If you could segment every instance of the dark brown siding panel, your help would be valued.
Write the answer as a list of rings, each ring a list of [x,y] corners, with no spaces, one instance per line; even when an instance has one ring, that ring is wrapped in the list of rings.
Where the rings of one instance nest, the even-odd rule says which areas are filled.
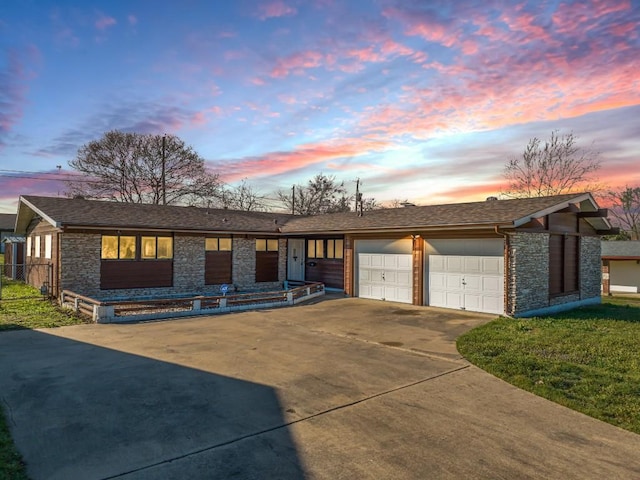
[[[149,260],[147,261],[101,261],[101,289],[142,288],[171,287],[173,283],[173,260]]]
[[[326,287],[344,289],[344,263],[342,259],[310,259],[307,263],[305,270],[305,280],[312,282],[320,282],[324,283]]]
[[[231,283],[232,281],[232,252],[228,251],[207,251],[205,257],[205,285],[215,285]]]
[[[563,289],[563,236],[559,235],[551,235],[549,239],[549,294],[553,295],[561,293]]]
[[[256,282],[273,282],[278,281],[278,252],[256,252]]]
[[[549,215],[549,230],[553,232],[560,232],[573,233],[577,232],[578,228],[578,219],[576,213],[556,213]]]

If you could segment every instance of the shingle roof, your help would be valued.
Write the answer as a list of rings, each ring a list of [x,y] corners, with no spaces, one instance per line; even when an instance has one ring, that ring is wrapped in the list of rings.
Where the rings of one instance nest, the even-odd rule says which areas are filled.
[[[210,209],[191,207],[125,203],[53,197],[23,196],[25,203],[45,215],[50,222],[59,227],[69,226],[84,227],[115,227],[121,229],[162,229],[196,231],[246,232],[276,233],[290,215],[258,212],[249,212],[219,209]],[[27,227],[21,225],[20,230]]]
[[[548,209],[568,203],[572,200],[580,201],[591,197],[587,194],[569,194],[557,196],[504,200],[496,200],[467,203],[407,207],[369,211],[360,216],[352,212],[318,216],[296,217],[289,219],[282,232],[293,232],[306,233],[314,232],[383,230],[421,228],[481,225],[489,225],[514,226],[518,220],[528,221],[529,217]]]
[[[16,218],[16,214],[0,214],[0,231],[13,231],[15,226]]]
[[[636,257],[640,258],[640,241],[601,241],[601,257]]]
[[[37,213],[57,227],[99,227],[125,229],[157,229],[179,231],[192,231],[274,233],[282,232],[286,234],[401,230],[446,227],[491,226],[496,225],[507,227],[526,223],[530,218],[563,208],[570,203],[586,202],[592,210],[597,207],[589,194],[569,194],[547,197],[411,207],[370,211],[361,216],[353,212],[308,216],[296,216],[285,214],[174,206],[124,203],[54,197],[22,196],[21,209],[23,203],[32,211]],[[23,215],[19,208],[19,225],[16,233],[24,233],[30,220],[29,215]]]

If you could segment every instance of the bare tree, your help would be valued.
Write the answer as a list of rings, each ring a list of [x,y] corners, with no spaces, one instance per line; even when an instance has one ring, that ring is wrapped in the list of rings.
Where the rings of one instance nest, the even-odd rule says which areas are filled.
[[[311,215],[340,212],[347,212],[351,210],[350,206],[354,199],[353,195],[349,195],[345,187],[343,182],[338,183],[335,177],[325,175],[320,173],[308,181],[307,185],[295,185],[291,192],[281,190],[277,192],[277,196],[287,210],[296,214]]]
[[[198,204],[204,199],[218,196],[221,185],[218,175],[207,171],[202,158],[189,146],[176,136],[145,135],[114,130],[106,133],[100,140],[90,142],[80,148],[75,159],[68,162],[71,167],[82,174],[80,180],[71,184],[67,195],[134,203]]]
[[[513,198],[521,198],[545,196],[598,189],[596,174],[601,165],[599,153],[591,149],[584,149],[577,146],[577,137],[572,132],[566,135],[559,135],[558,131],[553,131],[549,140],[543,142],[535,136],[530,140],[521,157],[511,159],[505,167],[504,176],[508,183],[507,188],[502,192],[503,196]]]
[[[230,187],[223,189],[220,203],[225,208],[247,211],[267,211],[268,209],[265,200],[266,197],[258,193],[247,181],[247,179],[243,179],[240,184],[234,187]]]
[[[389,209],[405,207],[414,204],[407,199],[402,200],[400,199],[393,199],[391,200],[383,203],[381,207],[379,208],[387,208]]]
[[[610,214],[615,218],[618,225],[627,235],[630,240],[640,240],[640,187],[630,187],[626,186],[623,190],[617,191],[609,191],[606,197],[611,203]]]

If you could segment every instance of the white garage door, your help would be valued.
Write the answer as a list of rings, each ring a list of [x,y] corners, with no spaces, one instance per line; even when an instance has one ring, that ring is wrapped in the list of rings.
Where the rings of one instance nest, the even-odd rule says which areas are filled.
[[[404,254],[376,254],[360,253],[358,257],[359,281],[358,297],[407,303],[412,303],[412,256]]]
[[[461,309],[480,312],[500,314],[504,314],[504,258],[495,256],[467,256],[445,255],[429,255],[429,305],[434,306]]]

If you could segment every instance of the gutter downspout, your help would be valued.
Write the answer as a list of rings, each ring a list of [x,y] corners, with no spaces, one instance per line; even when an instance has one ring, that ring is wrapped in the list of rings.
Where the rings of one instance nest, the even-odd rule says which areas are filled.
[[[513,309],[510,303],[509,298],[509,276],[510,254],[510,234],[506,232],[500,231],[500,227],[496,224],[494,227],[494,230],[497,235],[501,235],[504,239],[504,255],[503,253],[504,261],[504,286],[504,292],[503,305],[505,306],[505,310],[504,314],[509,316],[513,316]]]

